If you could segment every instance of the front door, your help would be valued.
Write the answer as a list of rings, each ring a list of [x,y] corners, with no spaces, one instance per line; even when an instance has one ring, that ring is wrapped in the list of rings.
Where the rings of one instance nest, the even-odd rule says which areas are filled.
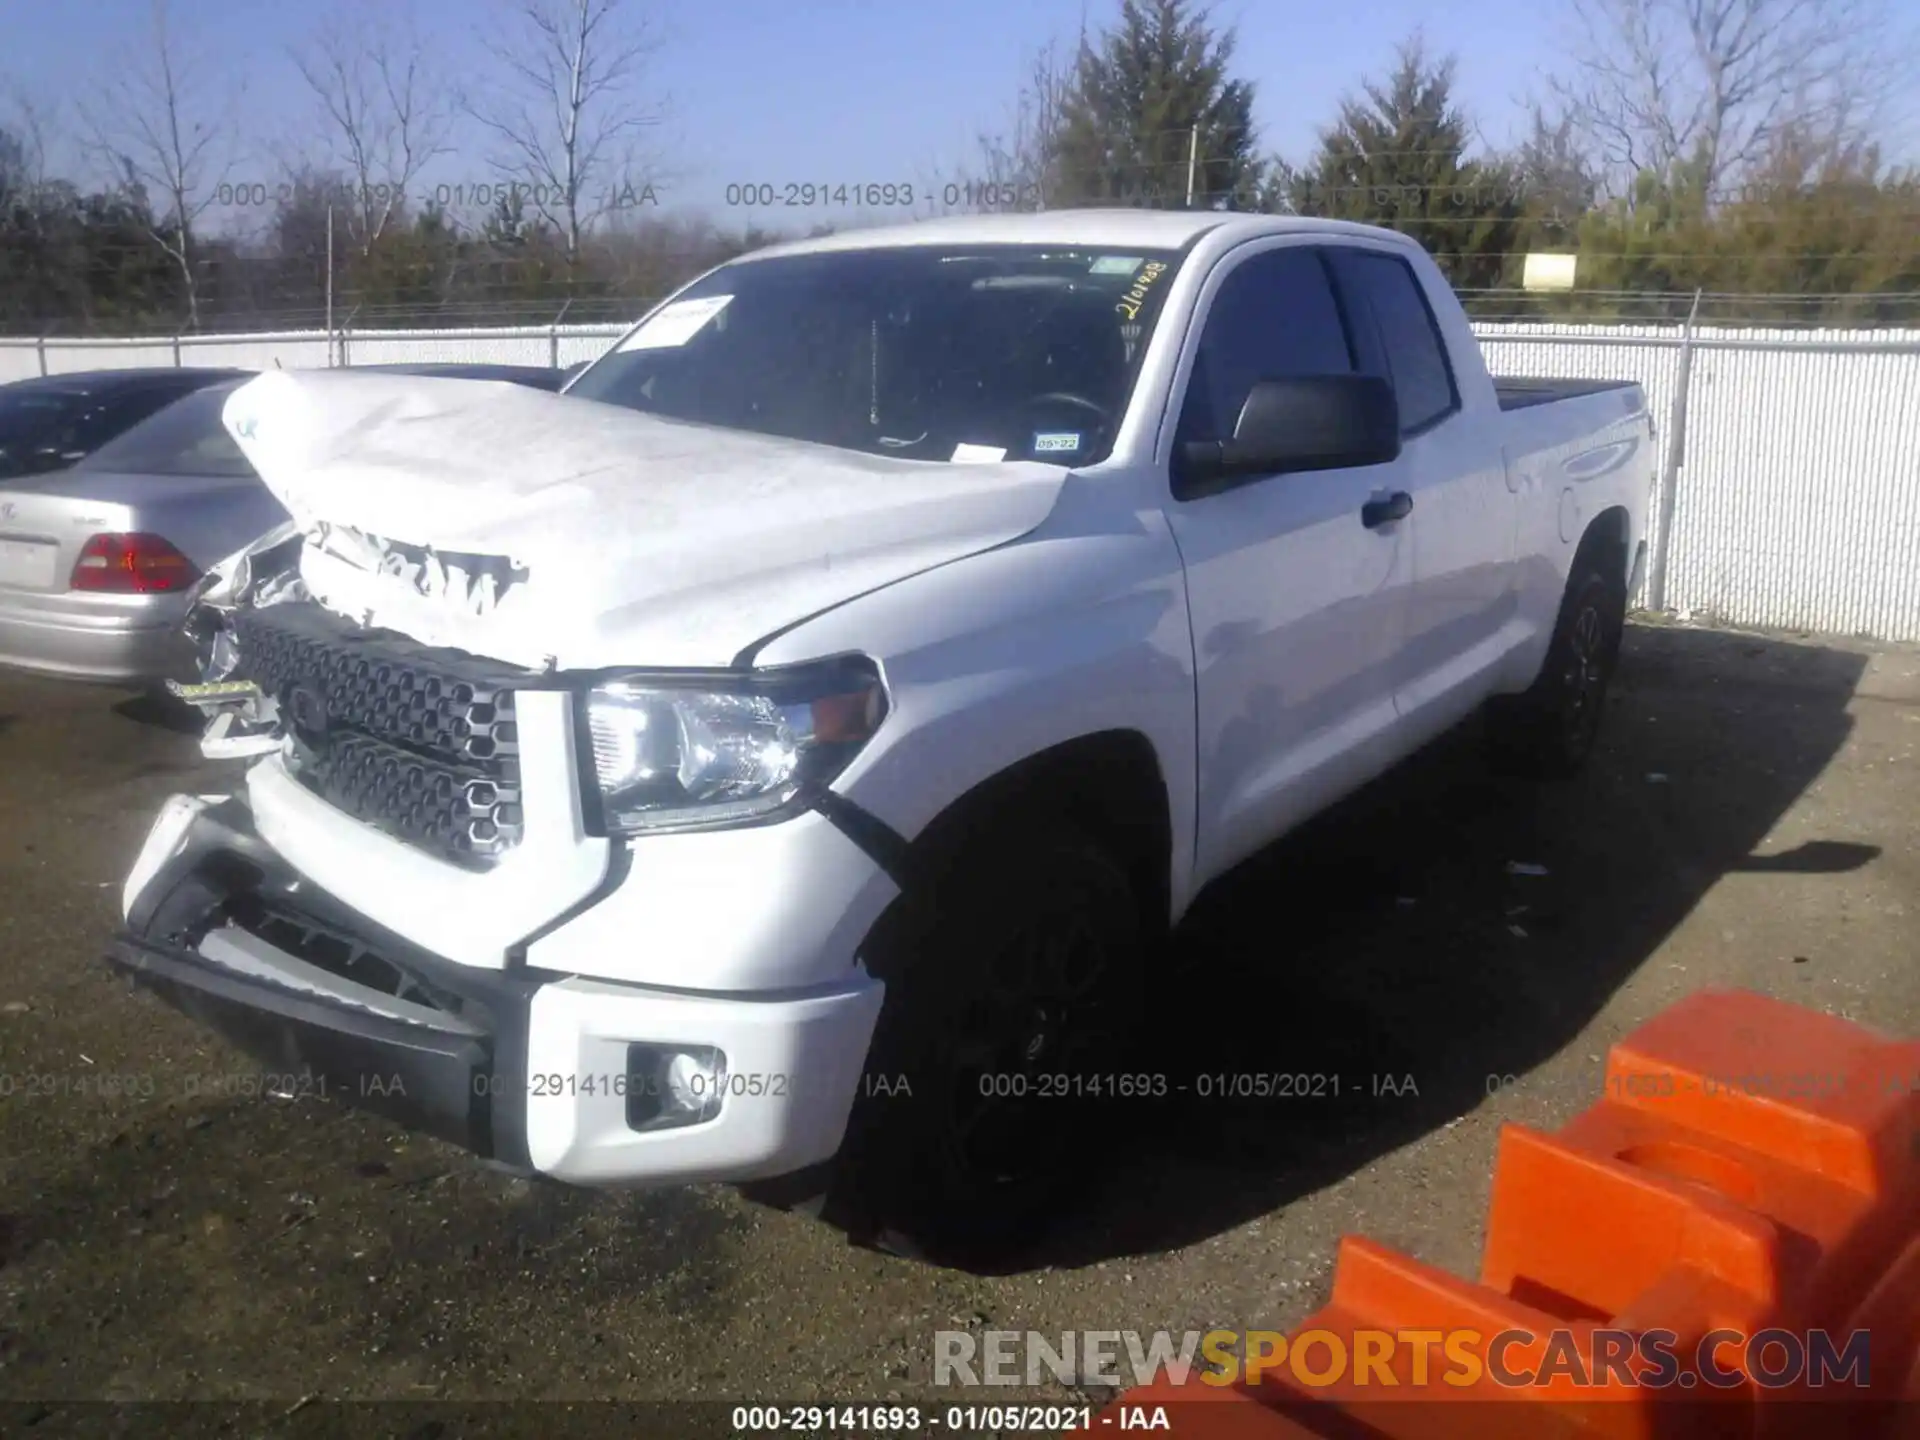
[[[1383,466],[1258,477],[1196,499],[1171,498],[1167,514],[1184,562],[1197,670],[1198,781],[1196,883],[1205,883],[1385,766],[1395,726],[1394,678],[1406,629],[1415,516],[1367,527],[1362,507],[1403,487],[1397,462]],[[1174,444],[1229,438],[1255,382],[1356,370],[1356,361],[1322,254],[1308,243],[1259,241],[1225,258],[1202,292],[1196,338],[1188,341]]]

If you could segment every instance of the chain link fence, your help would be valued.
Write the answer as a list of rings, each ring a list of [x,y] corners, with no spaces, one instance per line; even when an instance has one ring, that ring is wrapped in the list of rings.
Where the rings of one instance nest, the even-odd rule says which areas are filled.
[[[1660,311],[1641,323],[1609,324],[1514,319],[1491,291],[1469,297],[1487,363],[1496,374],[1637,380],[1656,418],[1658,447],[1652,549],[1642,601],[1652,608],[1729,624],[1920,642],[1920,327],[1851,328],[1731,325],[1708,319],[1710,296],[1646,296]],[[202,364],[266,369],[370,363],[503,363],[566,366],[596,358],[652,303],[636,296],[617,320],[578,324],[570,307],[552,307],[538,324],[300,327],[196,335],[0,338],[0,381],[88,369]],[[1740,297],[1712,297],[1734,314]]]

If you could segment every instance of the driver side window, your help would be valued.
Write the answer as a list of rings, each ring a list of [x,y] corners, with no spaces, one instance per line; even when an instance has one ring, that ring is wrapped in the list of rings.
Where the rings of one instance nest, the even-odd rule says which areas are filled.
[[[1262,251],[1239,264],[1226,278],[1214,296],[1194,359],[1175,442],[1230,440],[1251,389],[1259,381],[1354,372],[1354,361],[1328,274],[1316,248],[1297,246]]]

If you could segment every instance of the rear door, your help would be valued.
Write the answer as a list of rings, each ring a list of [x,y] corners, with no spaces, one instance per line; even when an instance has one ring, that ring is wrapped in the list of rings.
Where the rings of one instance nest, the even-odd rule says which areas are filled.
[[[1352,324],[1362,369],[1392,381],[1401,411],[1403,487],[1414,497],[1413,580],[1407,639],[1396,684],[1397,706],[1409,722],[1409,740],[1418,741],[1447,728],[1469,710],[1518,636],[1514,560],[1516,496],[1510,490],[1498,427],[1467,411],[1442,333],[1419,277],[1408,260],[1388,250],[1340,244],[1327,250],[1341,299]]]
[[[1172,497],[1166,513],[1184,562],[1196,665],[1198,753],[1197,881],[1217,875],[1385,766],[1397,715],[1392,696],[1412,575],[1409,520],[1367,527],[1360,516],[1365,503],[1403,487],[1396,464],[1252,478],[1199,498]],[[1204,287],[1175,394],[1179,409],[1173,442],[1230,438],[1251,388],[1257,381],[1355,371],[1355,358],[1321,253],[1310,245],[1284,239],[1253,244],[1225,259]]]

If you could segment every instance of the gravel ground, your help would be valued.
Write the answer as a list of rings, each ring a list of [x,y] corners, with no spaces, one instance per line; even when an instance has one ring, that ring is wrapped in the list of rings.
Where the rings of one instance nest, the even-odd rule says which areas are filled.
[[[317,1102],[212,1094],[202,1078],[250,1074],[248,1062],[112,978],[96,957],[117,916],[119,883],[159,799],[170,791],[226,788],[231,769],[201,761],[192,738],[111,690],[0,677],[0,1231],[0,1400],[51,1406],[82,1399],[296,1402],[337,1400],[979,1400],[930,1383],[936,1330],[1286,1328],[1325,1296],[1336,1239],[1352,1229],[1464,1274],[1473,1272],[1498,1124],[1555,1126],[1592,1099],[1609,1041],[1697,986],[1744,985],[1908,1034],[1920,1034],[1915,915],[1920,908],[1920,650],[1636,624],[1595,768],[1579,783],[1538,788],[1490,778],[1468,733],[1452,738],[1222,882],[1178,935],[1141,1067],[1183,1076],[1278,1072],[1339,1077],[1339,1098],[1136,1102],[1102,1133],[1073,1137],[1099,1172],[1089,1202],[1038,1238],[1032,1262],[1006,1275],[959,1274],[857,1249],[803,1217],[759,1209],[724,1188],[595,1195],[505,1178],[373,1118]]]

